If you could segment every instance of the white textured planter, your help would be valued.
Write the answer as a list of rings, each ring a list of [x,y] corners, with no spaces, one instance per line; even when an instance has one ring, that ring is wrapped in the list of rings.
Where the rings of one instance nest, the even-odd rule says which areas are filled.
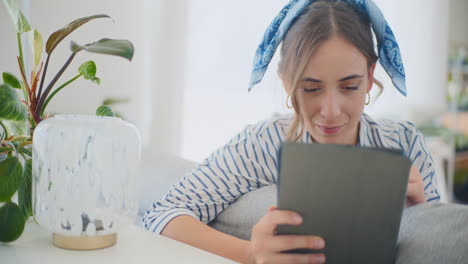
[[[118,118],[108,117],[65,115],[47,119],[41,122],[34,131],[33,146],[33,208],[35,217],[41,226],[53,232],[53,242],[56,246],[74,249],[90,249],[101,248],[113,245],[117,238],[118,226],[133,220],[138,210],[138,205],[135,194],[135,178],[139,164],[141,149],[140,136],[135,126]]]

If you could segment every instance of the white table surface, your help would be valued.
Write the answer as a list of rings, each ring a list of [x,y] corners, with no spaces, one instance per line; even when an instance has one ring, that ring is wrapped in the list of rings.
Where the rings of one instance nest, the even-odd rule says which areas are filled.
[[[0,243],[0,264],[9,263],[13,264],[28,263],[26,264],[37,263],[51,264],[60,263],[70,264],[77,263],[81,264],[102,263],[204,263],[208,264],[213,263],[219,264],[228,263],[236,263],[232,261],[154,233],[148,231],[136,226],[131,226],[123,230],[118,233],[118,241],[114,246],[107,248],[98,250],[82,251],[69,250],[58,248],[53,245],[51,239],[53,235],[33,222],[28,222],[22,235],[19,239],[11,243]]]

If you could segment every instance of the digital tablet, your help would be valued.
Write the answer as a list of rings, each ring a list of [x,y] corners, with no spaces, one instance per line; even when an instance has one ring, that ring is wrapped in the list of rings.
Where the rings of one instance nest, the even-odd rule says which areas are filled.
[[[295,211],[303,217],[303,223],[299,226],[281,225],[277,227],[278,235],[289,234],[316,235],[324,238],[326,246],[324,250],[320,251],[326,255],[327,263],[395,263],[396,245],[402,213],[404,207],[408,180],[411,165],[410,160],[403,156],[399,151],[373,148],[361,148],[353,146],[348,146],[321,144],[305,144],[289,142],[284,142],[280,149],[278,193],[278,209]],[[305,249],[291,251],[295,253],[318,252]]]

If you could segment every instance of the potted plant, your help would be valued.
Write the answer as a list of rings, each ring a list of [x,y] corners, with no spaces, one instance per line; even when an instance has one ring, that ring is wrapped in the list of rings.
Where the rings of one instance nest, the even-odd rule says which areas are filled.
[[[49,83],[45,82],[51,55],[57,46],[73,31],[92,20],[102,18],[110,18],[106,15],[97,15],[76,19],[61,29],[51,34],[45,44],[45,64],[42,60],[44,48],[42,37],[38,31],[32,28],[23,14],[16,6],[13,0],[3,0],[4,5],[7,9],[13,21],[16,28],[18,43],[18,59],[19,77],[9,72],[1,73],[0,88],[0,242],[12,242],[21,236],[26,221],[32,214],[31,196],[32,146],[32,141],[35,128],[43,120],[47,118],[46,107],[58,92],[79,78],[83,78],[99,84],[100,80],[96,75],[96,64],[92,61],[88,61],[81,64],[75,77],[58,85],[61,77],[70,64],[81,51],[118,56],[129,60],[133,58],[134,49],[131,41],[104,38],[92,43],[80,45],[72,41],[70,47],[71,55]],[[32,44],[33,56],[30,75],[26,73],[23,52],[22,35],[27,32]],[[115,116],[109,106],[101,106],[96,111],[96,115]],[[13,198],[17,192],[17,203]]]

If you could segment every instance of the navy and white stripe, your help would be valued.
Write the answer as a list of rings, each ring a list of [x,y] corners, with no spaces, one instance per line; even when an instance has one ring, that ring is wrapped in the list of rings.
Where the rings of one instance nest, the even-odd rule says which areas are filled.
[[[249,125],[240,133],[231,139],[227,144],[216,151],[201,163],[191,172],[180,179],[163,198],[153,204],[152,208],[147,211],[143,219],[144,227],[153,232],[160,233],[168,222],[179,215],[189,215],[207,224],[238,198],[244,194],[267,185],[276,184],[277,180],[277,174],[278,150],[281,142],[285,140],[287,131],[292,119],[292,114],[281,115],[276,113],[272,118],[262,121],[255,125]],[[381,120],[377,121],[363,113],[360,123],[359,146],[395,149],[402,151],[412,162],[413,166],[418,168],[423,179],[427,201],[439,200],[435,179],[435,168],[422,135],[411,122],[399,122],[388,120]],[[312,143],[309,133],[305,132],[299,141],[303,143]]]

